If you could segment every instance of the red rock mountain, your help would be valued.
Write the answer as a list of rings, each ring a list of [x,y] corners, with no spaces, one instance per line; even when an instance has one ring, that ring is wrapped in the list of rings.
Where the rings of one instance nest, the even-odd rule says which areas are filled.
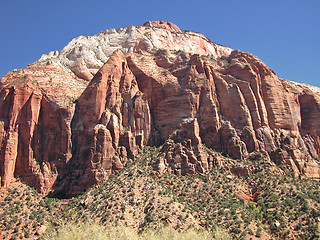
[[[320,170],[317,161],[320,155],[320,89],[307,85],[295,83],[278,78],[275,73],[256,57],[248,53],[215,44],[201,34],[189,31],[182,31],[174,24],[162,21],[150,21],[141,26],[107,30],[94,36],[74,38],[64,49],[44,55],[36,62],[24,68],[7,73],[0,81],[0,160],[1,186],[8,186],[15,176],[46,194],[52,191],[76,194],[97,183],[105,181],[112,172],[121,169],[128,162],[132,161],[140,150],[147,145],[163,146],[155,167],[160,172],[183,174],[209,171],[214,167],[228,164],[209,153],[206,146],[236,159],[247,159],[259,153],[282,168],[293,171],[296,176],[303,175],[315,179],[320,179]],[[230,169],[237,173],[246,169]]]

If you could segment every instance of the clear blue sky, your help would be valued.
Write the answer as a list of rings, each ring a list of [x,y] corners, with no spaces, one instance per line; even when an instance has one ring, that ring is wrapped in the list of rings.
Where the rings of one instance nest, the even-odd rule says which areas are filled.
[[[257,56],[271,68],[281,77],[286,79],[313,85],[320,87],[320,45],[320,0],[314,0],[271,0],[267,1],[257,0],[209,0],[205,1],[197,0],[191,1],[187,0],[133,1],[121,0],[117,1],[99,0],[84,1],[64,0],[47,1],[39,0],[0,0],[0,77],[9,71],[21,68],[39,59],[42,54],[54,50],[61,50],[71,39],[80,35],[93,35],[108,28],[116,28],[134,25],[141,25],[148,20],[166,20],[174,23],[183,30],[191,30],[202,33],[216,43],[249,52]]]

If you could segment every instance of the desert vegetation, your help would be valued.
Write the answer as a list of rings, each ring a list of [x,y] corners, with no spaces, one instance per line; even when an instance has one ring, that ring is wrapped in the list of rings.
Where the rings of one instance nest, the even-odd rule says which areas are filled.
[[[147,147],[139,155],[134,162],[129,163],[123,170],[111,175],[106,183],[97,185],[80,195],[70,199],[61,199],[53,197],[42,197],[32,188],[18,181],[5,190],[1,191],[0,230],[4,239],[38,238],[45,239],[91,239],[87,235],[95,238],[117,236],[116,239],[165,239],[164,236],[171,236],[170,239],[198,239],[225,239],[237,238],[242,239],[258,239],[263,238],[270,239],[315,239],[319,237],[320,205],[319,182],[304,178],[297,178],[290,172],[286,172],[261,157],[243,161],[235,160],[225,157],[225,161],[230,162],[236,166],[242,164],[254,169],[252,173],[246,176],[237,175],[226,169],[215,168],[208,173],[180,176],[173,174],[160,174],[154,170],[153,165],[157,158],[161,148]],[[73,236],[72,234],[82,234],[82,237]]]

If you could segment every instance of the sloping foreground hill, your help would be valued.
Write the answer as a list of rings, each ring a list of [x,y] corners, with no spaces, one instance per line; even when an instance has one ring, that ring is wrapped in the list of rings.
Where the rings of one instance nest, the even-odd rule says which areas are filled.
[[[227,162],[236,169],[246,166],[250,171],[238,171],[234,173],[225,168],[216,168],[209,173],[179,176],[174,174],[161,174],[154,169],[158,167],[157,161],[162,153],[163,148],[147,147],[137,156],[136,161],[129,163],[120,171],[110,176],[107,181],[88,190],[84,193],[71,199],[60,199],[40,196],[35,190],[17,181],[1,192],[0,229],[3,239],[32,238],[41,237],[47,239],[57,235],[57,231],[79,226],[101,225],[99,229],[117,227],[142,233],[146,230],[166,228],[171,230],[184,231],[188,229],[198,229],[213,233],[217,227],[226,231],[234,238],[247,239],[315,239],[319,237],[320,205],[319,182],[302,177],[297,177],[289,171],[285,172],[277,166],[271,163],[261,155],[257,155],[254,159],[246,160],[233,160],[208,149],[216,158]]]

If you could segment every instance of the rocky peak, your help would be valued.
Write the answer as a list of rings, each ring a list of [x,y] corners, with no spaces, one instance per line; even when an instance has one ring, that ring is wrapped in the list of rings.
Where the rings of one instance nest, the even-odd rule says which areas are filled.
[[[146,50],[163,49],[174,51],[183,51],[189,53],[194,53],[202,55],[210,55],[214,57],[219,57],[227,55],[231,53],[232,49],[212,43],[202,35],[191,31],[182,32],[177,26],[171,23],[163,21],[149,21],[141,26],[133,26],[116,29],[108,29],[93,36],[82,36],[72,39],[70,43],[59,52],[51,52],[47,55],[43,55],[37,62],[45,62],[49,60],[57,62],[64,67],[71,70],[78,77],[89,82],[97,72],[110,57],[117,48],[124,54],[141,50],[146,51]]]
[[[153,27],[163,28],[172,32],[176,32],[181,33],[182,31],[174,24],[170,22],[164,21],[147,21],[147,22],[142,25],[142,26],[146,26]]]

